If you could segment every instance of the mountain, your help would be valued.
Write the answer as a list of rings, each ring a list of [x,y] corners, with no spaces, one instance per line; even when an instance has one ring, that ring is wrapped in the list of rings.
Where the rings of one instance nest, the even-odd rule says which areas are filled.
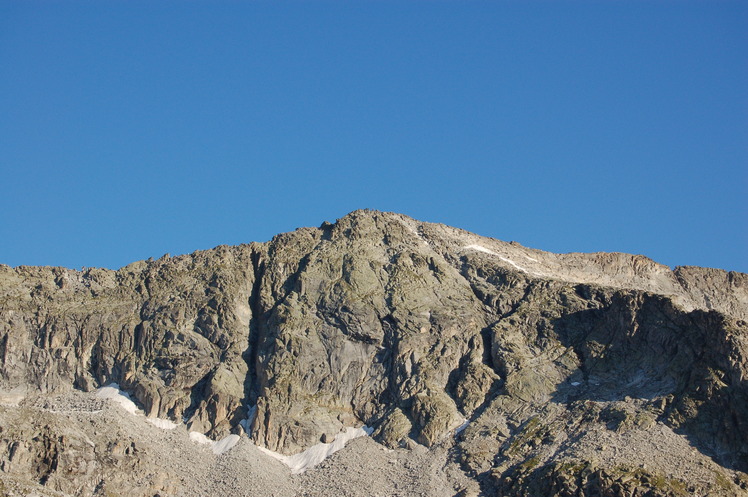
[[[648,496],[748,495],[748,274],[696,267],[667,268],[643,256],[617,253],[554,254],[399,215],[366,210],[354,212],[337,221],[278,235],[269,242],[212,249],[182,256],[136,262],[118,270],[0,266],[0,489],[8,495],[355,495]],[[310,466],[309,457],[366,431],[372,436],[357,438],[317,467],[295,475],[272,457],[296,456],[297,470]],[[105,397],[117,398],[130,412]]]

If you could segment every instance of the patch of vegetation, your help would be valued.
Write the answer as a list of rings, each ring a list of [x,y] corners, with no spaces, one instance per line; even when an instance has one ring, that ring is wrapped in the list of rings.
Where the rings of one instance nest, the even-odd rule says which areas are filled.
[[[723,490],[727,491],[731,491],[735,488],[729,478],[722,473],[718,471],[714,471],[716,484]]]
[[[538,466],[540,462],[540,458],[536,456],[526,460],[519,465],[519,469],[524,473],[528,473]]]
[[[624,483],[628,486],[638,486],[651,488],[665,495],[676,497],[685,497],[690,495],[684,482],[655,473],[652,473],[642,468],[632,468],[624,466],[617,466],[612,472],[611,476],[618,482]]]
[[[589,463],[582,461],[566,461],[557,465],[556,469],[558,473],[568,473],[575,474],[581,472],[588,467]]]
[[[520,432],[516,434],[506,451],[509,456],[517,454],[524,446],[534,444],[536,445],[540,443],[544,437],[544,435],[540,421],[538,417],[533,417],[528,420]]]

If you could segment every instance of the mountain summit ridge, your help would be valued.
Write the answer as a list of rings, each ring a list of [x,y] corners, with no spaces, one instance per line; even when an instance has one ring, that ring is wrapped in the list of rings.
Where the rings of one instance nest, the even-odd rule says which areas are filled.
[[[374,440],[395,450],[435,450],[453,443],[449,459],[487,495],[553,495],[647,488],[651,495],[675,495],[681,489],[709,487],[688,479],[680,466],[697,469],[682,447],[690,447],[711,460],[709,483],[726,477],[725,491],[738,492],[748,464],[748,427],[742,414],[748,406],[748,274],[687,266],[671,269],[643,256],[616,253],[554,254],[391,213],[359,209],[333,223],[276,235],[273,240],[133,263],[118,270],[0,266],[0,399],[27,410],[35,398],[89,391],[115,382],[135,398],[149,417],[167,418],[214,439],[245,433],[256,445],[289,455],[333,439],[350,427],[371,426]],[[25,443],[20,450],[0,432],[9,469],[17,451],[26,452],[31,475],[54,446],[57,470],[48,465],[38,484],[71,493],[61,472],[67,447],[61,442]],[[626,438],[673,448],[676,463],[629,469],[624,447]],[[82,483],[117,472],[100,460],[78,477]],[[169,493],[155,483],[147,489]]]

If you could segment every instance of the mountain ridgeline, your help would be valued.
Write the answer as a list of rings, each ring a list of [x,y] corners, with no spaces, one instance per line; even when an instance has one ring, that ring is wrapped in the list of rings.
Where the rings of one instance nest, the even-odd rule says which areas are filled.
[[[448,458],[477,485],[461,495],[707,495],[743,495],[748,484],[748,274],[696,267],[668,268],[642,256],[615,253],[553,254],[390,213],[358,210],[333,223],[278,235],[269,242],[211,249],[187,255],[136,262],[118,270],[0,266],[0,399],[7,410],[33,404],[35,399],[118,384],[152,417],[169,419],[216,440],[234,433],[273,451],[290,455],[334,438],[348,427],[371,426],[373,440],[393,450],[423,450],[449,445]],[[74,493],[62,481],[66,443],[56,435],[21,441],[10,429],[0,431],[0,476],[26,473],[39,484],[73,495],[103,495],[93,483],[90,492]],[[85,480],[99,469],[82,469]]]

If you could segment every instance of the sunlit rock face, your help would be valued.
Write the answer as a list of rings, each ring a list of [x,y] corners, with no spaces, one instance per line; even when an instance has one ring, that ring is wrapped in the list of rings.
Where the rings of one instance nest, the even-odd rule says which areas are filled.
[[[453,459],[485,492],[500,491],[507,495],[592,495],[601,489],[648,489],[653,496],[696,491],[719,476],[726,492],[740,490],[741,472],[748,469],[748,275],[696,267],[667,268],[644,257],[624,254],[553,254],[390,213],[357,211],[333,223],[278,235],[270,241],[133,263],[117,271],[0,266],[0,400],[9,409],[42,397],[96,389],[114,382],[132,397],[147,417],[173,421],[215,440],[246,432],[256,445],[289,456],[334,439],[350,427],[370,426],[375,439],[389,448],[433,447],[454,443]],[[628,448],[651,443],[673,453],[666,466],[641,468]],[[709,457],[710,471],[702,483],[667,469],[673,465],[696,466],[692,451]],[[32,465],[68,450],[62,441],[30,449],[26,465]],[[0,430],[0,449],[6,444],[4,471],[20,471],[26,466],[12,459],[12,441]]]

